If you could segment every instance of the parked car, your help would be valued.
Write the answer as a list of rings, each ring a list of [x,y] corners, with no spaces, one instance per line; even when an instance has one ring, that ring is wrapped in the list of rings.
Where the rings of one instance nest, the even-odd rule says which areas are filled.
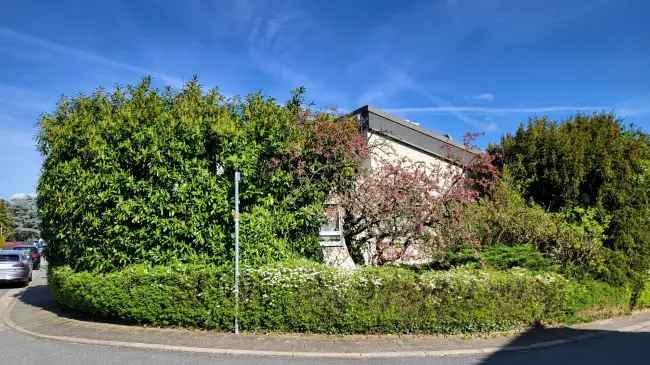
[[[10,246],[9,250],[16,250],[21,251],[31,256],[32,266],[33,264],[33,270],[38,270],[40,269],[41,259],[41,255],[36,247],[27,245],[16,245],[11,247]]]
[[[27,285],[32,279],[32,266],[31,255],[21,250],[0,250],[0,281],[17,282]]]

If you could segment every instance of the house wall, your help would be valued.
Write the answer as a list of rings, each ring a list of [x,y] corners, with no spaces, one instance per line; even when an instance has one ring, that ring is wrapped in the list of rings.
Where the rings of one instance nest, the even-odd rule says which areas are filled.
[[[382,135],[375,132],[368,131],[368,144],[371,148],[370,159],[370,170],[375,169],[387,162],[394,162],[400,159],[405,158],[414,163],[422,163],[425,167],[430,169],[434,166],[437,168],[456,168],[452,164],[438,157],[407,145],[394,139]]]

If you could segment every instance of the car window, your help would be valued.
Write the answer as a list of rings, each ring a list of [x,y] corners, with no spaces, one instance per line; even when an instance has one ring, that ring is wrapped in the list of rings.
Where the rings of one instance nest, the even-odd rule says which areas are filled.
[[[19,261],[19,257],[18,255],[4,254],[0,254],[0,262],[15,262]]]

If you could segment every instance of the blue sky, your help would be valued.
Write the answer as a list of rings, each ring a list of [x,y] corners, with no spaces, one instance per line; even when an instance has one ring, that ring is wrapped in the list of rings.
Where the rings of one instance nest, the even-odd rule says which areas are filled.
[[[41,161],[32,141],[39,114],[53,110],[58,98],[140,80],[145,74],[152,75],[157,86],[180,86],[195,73],[206,87],[218,87],[225,95],[241,95],[258,90],[285,101],[290,89],[303,84],[308,90],[308,99],[320,108],[334,107],[346,112],[366,103],[420,123],[424,127],[460,138],[465,131],[486,133],[479,142],[484,146],[534,115],[548,115],[559,120],[577,112],[614,111],[626,121],[650,131],[650,1],[497,1],[280,1],[56,1],[4,0],[0,16],[0,136],[3,146],[0,156],[0,197],[34,192]]]

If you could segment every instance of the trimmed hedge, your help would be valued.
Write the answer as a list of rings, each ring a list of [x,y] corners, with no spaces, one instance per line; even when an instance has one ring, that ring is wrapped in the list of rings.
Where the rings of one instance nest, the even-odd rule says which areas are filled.
[[[567,321],[572,322],[579,322],[605,318],[629,313],[631,296],[632,292],[629,287],[621,286],[613,286],[607,283],[590,279],[586,279],[578,282],[570,282],[567,294],[567,303],[569,308]]]
[[[351,272],[343,272],[317,264],[302,261],[258,268],[244,267],[241,275],[240,323],[243,330],[262,331],[341,333],[462,333],[506,330],[533,325],[538,322],[555,322],[564,320],[571,311],[567,298],[570,283],[560,275],[549,273],[533,273],[520,269],[505,271],[481,271],[465,269],[418,274],[408,269],[394,267],[364,268]],[[118,272],[108,273],[73,272],[69,267],[52,268],[49,273],[49,284],[57,304],[94,317],[134,323],[167,326],[182,326],[229,330],[233,323],[232,268],[227,266],[193,265],[177,265],[162,267],[135,265]]]
[[[641,291],[637,304],[637,308],[642,309],[646,309],[650,308],[650,283],[646,282],[644,289],[644,290]]]

